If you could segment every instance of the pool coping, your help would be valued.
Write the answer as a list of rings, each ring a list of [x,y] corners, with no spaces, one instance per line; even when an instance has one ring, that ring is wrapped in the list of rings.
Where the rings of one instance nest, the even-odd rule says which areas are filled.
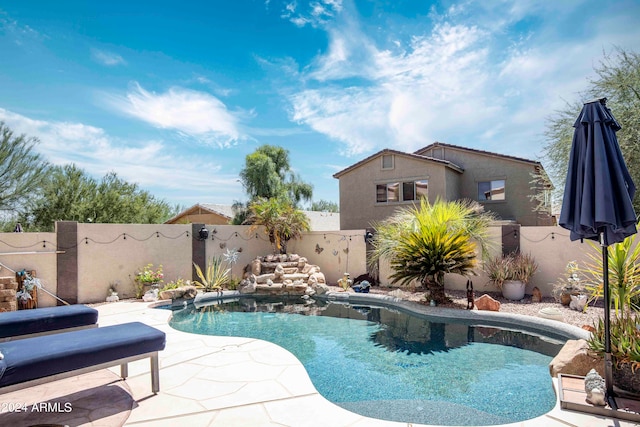
[[[589,339],[590,333],[582,328],[559,321],[540,317],[511,313],[477,310],[466,310],[444,307],[433,307],[387,295],[364,293],[336,292],[329,292],[325,294],[309,296],[313,299],[335,302],[363,303],[376,305],[400,310],[423,318],[436,319],[454,319],[460,321],[465,321],[479,326],[491,326],[514,330],[521,330],[528,333],[548,335],[552,338],[568,340]],[[236,298],[261,297],[267,295],[243,294],[237,291],[225,291],[221,293],[212,293],[200,294],[199,298],[185,301],[186,303],[205,304],[212,301]],[[155,306],[164,305],[169,300],[157,302]],[[483,322],[488,322],[491,324],[484,325]]]

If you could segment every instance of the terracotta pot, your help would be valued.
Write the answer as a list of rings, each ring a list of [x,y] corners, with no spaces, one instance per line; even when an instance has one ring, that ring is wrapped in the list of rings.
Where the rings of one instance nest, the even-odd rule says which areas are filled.
[[[502,289],[502,293],[505,298],[511,300],[515,300],[515,301],[523,299],[525,295],[525,283],[521,281],[515,280],[506,280],[503,284]]]

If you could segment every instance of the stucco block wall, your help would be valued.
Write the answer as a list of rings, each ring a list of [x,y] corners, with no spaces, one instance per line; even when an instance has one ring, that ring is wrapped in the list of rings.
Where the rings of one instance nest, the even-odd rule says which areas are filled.
[[[134,276],[139,269],[150,263],[156,268],[162,263],[166,282],[178,278],[191,279],[191,244],[192,238],[191,225],[137,224],[78,224],[78,303],[104,301],[111,282],[117,283],[117,289],[121,297],[135,297]]]
[[[17,272],[24,269],[28,271],[35,270],[44,288],[54,294],[57,294],[56,241],[56,233],[0,233],[0,263],[4,266],[0,270],[0,276],[16,276],[9,269]],[[38,307],[56,306],[56,299],[41,290],[38,294]]]

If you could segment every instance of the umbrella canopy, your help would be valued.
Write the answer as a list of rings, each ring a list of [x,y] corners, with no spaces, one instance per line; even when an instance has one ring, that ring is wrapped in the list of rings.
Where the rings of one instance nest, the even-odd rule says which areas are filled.
[[[627,237],[636,233],[636,216],[632,202],[636,190],[621,153],[615,133],[621,128],[606,105],[606,97],[585,104],[574,126],[574,133],[559,225],[571,231],[570,240],[585,239],[599,240],[602,247],[603,277],[603,289],[605,305],[604,316],[605,378],[607,399],[612,409],[617,409],[613,392],[610,323],[610,304],[608,256],[608,245],[622,241]]]
[[[616,132],[621,128],[605,104],[606,98],[585,103],[574,125],[574,133],[559,225],[571,231],[570,240],[585,239],[599,240],[603,231],[606,245],[622,241],[627,237],[636,233],[636,216],[632,203],[636,189],[625,163],[616,138]]]

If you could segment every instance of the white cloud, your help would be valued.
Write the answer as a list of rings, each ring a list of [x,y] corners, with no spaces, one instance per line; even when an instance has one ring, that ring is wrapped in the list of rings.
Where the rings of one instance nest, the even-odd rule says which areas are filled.
[[[438,25],[429,37],[414,37],[406,50],[396,52],[376,50],[365,36],[357,32],[346,33],[332,32],[331,47],[326,56],[317,61],[319,68],[308,73],[319,80],[328,80],[356,74],[366,82],[346,89],[335,86],[301,91],[291,97],[293,108],[293,119],[346,144],[345,154],[355,155],[386,147],[414,150],[432,142],[451,126],[474,125],[496,109],[487,105],[483,95],[483,88],[490,78],[484,68],[488,61],[488,52],[477,45],[486,36],[474,27]],[[365,62],[352,60],[352,51],[343,47],[356,44],[368,46],[368,57]]]
[[[299,7],[298,2],[294,0],[285,4],[280,17],[288,20],[298,27],[302,27],[309,25],[316,27],[326,23],[343,10],[343,0],[320,0],[310,1],[306,7]]]
[[[136,82],[125,97],[116,97],[109,95],[105,95],[107,102],[120,111],[163,129],[172,129],[206,143],[215,144],[221,147],[228,147],[243,139],[248,137],[240,131],[240,124],[243,113],[229,111],[224,103],[217,98],[207,93],[195,91],[179,87],[174,87],[163,93],[158,94],[144,89]]]
[[[51,164],[60,165],[73,163],[97,179],[114,170],[121,179],[139,184],[143,189],[155,188],[156,191],[177,193],[171,199],[178,200],[181,194],[188,195],[191,201],[195,196],[200,200],[211,200],[213,187],[217,189],[215,193],[219,200],[231,200],[243,191],[235,175],[220,174],[221,165],[210,161],[200,153],[178,154],[161,141],[153,140],[139,141],[123,140],[108,135],[103,129],[80,123],[60,122],[37,120],[0,108],[0,118],[16,135],[23,134],[32,137],[37,137],[40,141],[36,148]],[[157,197],[164,198],[166,194],[157,194],[152,191]]]
[[[115,53],[93,48],[91,50],[91,57],[94,61],[106,66],[126,65],[126,62],[123,57]]]
[[[355,8],[343,9],[339,18],[323,25],[329,39],[328,48],[300,73],[300,89],[289,96],[292,107],[291,119],[343,143],[343,154],[360,156],[387,147],[410,151],[437,140],[516,155],[533,151],[540,154],[547,117],[585,89],[603,50],[619,43],[636,50],[640,27],[632,24],[633,18],[613,13],[583,25],[590,30],[578,39],[558,23],[571,21],[583,6],[584,0],[569,2],[461,2],[439,14],[433,7],[429,16],[433,20],[420,27],[427,31],[407,38],[407,34],[389,33],[382,39],[361,24]],[[386,42],[387,49],[378,46]]]

